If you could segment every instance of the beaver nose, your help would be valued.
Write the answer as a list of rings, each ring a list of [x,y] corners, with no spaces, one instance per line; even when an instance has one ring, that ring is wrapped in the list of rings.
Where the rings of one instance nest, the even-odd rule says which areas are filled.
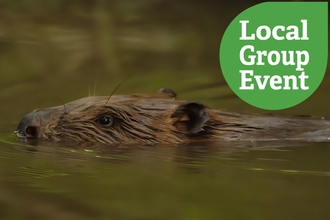
[[[39,138],[40,131],[40,127],[34,123],[33,122],[32,118],[33,118],[31,114],[28,114],[21,120],[15,132],[19,138]]]

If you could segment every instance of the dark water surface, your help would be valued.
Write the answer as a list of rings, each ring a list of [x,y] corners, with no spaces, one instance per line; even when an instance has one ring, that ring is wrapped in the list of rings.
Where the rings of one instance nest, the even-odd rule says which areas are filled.
[[[329,214],[330,194],[329,188],[330,182],[330,143],[286,142],[265,142],[225,143],[184,146],[152,146],[112,147],[96,145],[77,145],[61,143],[49,143],[27,144],[17,141],[14,134],[5,134],[0,137],[0,192],[0,219],[328,219]]]
[[[219,1],[153,1],[149,0],[139,1],[59,1],[55,4],[44,3],[36,6],[31,0],[19,8],[10,0],[0,10],[0,193],[0,219],[90,219],[157,220],[233,219],[274,220],[282,219],[319,220],[330,218],[330,143],[296,142],[259,142],[202,144],[189,146],[150,146],[114,147],[85,144],[46,143],[28,144],[19,142],[13,132],[23,116],[34,109],[60,105],[91,94],[109,95],[120,82],[130,77],[115,93],[152,93],[162,87],[169,87],[178,93],[180,99],[200,102],[211,107],[255,113],[270,113],[250,106],[238,99],[230,90],[224,81],[219,66],[218,52],[221,36],[233,17],[258,1],[239,1],[232,3],[223,3]],[[329,69],[320,87],[311,97],[299,105],[275,114],[289,114],[330,116],[330,104],[329,100],[330,76]]]

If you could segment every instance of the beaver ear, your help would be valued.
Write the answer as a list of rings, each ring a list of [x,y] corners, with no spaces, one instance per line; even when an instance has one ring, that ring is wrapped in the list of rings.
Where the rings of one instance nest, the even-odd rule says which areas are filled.
[[[165,94],[167,96],[171,98],[176,98],[177,94],[172,90],[168,88],[162,88],[158,90],[157,93]]]
[[[187,127],[187,131],[191,134],[196,134],[204,130],[203,128],[205,124],[210,118],[205,109],[205,106],[199,103],[195,102],[188,102],[179,106],[177,110],[172,114],[171,118],[177,117],[181,118],[185,116],[187,116],[189,120],[186,123]]]

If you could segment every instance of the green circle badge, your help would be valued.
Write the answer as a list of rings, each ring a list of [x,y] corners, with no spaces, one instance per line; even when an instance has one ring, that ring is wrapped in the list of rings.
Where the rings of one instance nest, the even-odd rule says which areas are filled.
[[[317,88],[320,84],[324,76],[327,64],[328,44],[328,9],[327,2],[267,2],[259,4],[247,9],[236,17],[231,23],[225,32],[221,42],[220,51],[220,62],[222,71],[228,84],[235,93],[244,101],[256,107],[269,110],[276,110],[288,108],[298,104],[308,98]]]

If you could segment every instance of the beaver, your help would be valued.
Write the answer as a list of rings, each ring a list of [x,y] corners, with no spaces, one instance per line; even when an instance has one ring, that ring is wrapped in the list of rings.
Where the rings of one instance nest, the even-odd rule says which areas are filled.
[[[160,89],[156,94],[137,94],[105,96],[89,96],[63,105],[40,110],[36,110],[26,115],[20,122],[15,132],[19,138],[24,140],[37,139],[52,141],[95,142],[110,145],[144,145],[167,144],[175,145],[199,142],[236,141],[291,140],[318,141],[330,141],[330,119],[296,116],[263,115],[232,112],[210,108],[198,102],[180,100],[176,99],[176,95],[171,89]]]

